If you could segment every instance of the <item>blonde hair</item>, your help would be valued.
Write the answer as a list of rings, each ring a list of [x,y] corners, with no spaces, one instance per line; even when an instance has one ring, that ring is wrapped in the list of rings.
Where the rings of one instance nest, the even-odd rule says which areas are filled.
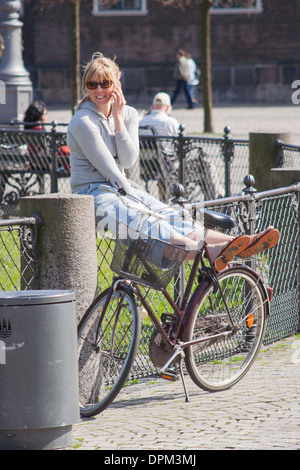
[[[82,81],[82,91],[83,97],[78,103],[77,109],[79,109],[83,103],[89,100],[89,96],[88,94],[86,85],[88,81],[95,81],[108,80],[112,82],[115,86],[120,87],[121,85],[120,78],[121,80],[121,72],[115,60],[110,59],[106,57],[100,52],[95,52],[90,61],[85,65]]]

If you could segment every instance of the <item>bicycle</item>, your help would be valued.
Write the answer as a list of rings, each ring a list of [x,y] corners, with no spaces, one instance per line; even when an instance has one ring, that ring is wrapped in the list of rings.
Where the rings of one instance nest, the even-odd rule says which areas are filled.
[[[151,259],[154,247],[164,242],[147,237],[128,240],[116,237],[115,246],[111,268],[116,275],[111,285],[96,298],[83,317],[78,326],[78,345],[80,412],[82,417],[91,417],[101,412],[111,404],[118,394],[129,375],[137,353],[141,330],[141,306],[146,312],[156,329],[149,343],[149,355],[155,367],[159,367],[159,376],[169,380],[176,380],[181,377],[186,401],[190,401],[184,376],[183,363],[185,362],[186,371],[197,386],[209,392],[225,390],[231,387],[244,377],[254,363],[262,343],[270,308],[272,289],[265,286],[260,276],[251,268],[244,264],[234,263],[221,272],[216,272],[207,252],[205,239],[208,229],[231,230],[237,225],[231,216],[204,209],[204,233],[190,271],[181,303],[178,306],[167,290],[168,284],[183,264],[187,250],[177,246],[172,247],[176,256],[165,266],[158,266]],[[159,320],[142,292],[141,287],[160,290],[170,306],[170,311],[163,313]],[[191,205],[185,211],[195,214],[198,204]],[[145,216],[154,215],[152,211],[145,209]],[[195,280],[198,286],[192,291]],[[162,218],[160,214],[154,213],[157,217]]]

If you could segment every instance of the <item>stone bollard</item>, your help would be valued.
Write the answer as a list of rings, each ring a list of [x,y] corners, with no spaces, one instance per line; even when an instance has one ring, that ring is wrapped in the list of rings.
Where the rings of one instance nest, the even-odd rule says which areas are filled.
[[[278,155],[276,141],[280,140],[286,143],[291,143],[291,133],[265,133],[249,133],[249,142],[250,158],[249,173],[255,177],[257,191],[264,191],[270,189],[270,170],[278,166]]]
[[[283,187],[292,185],[295,183],[300,182],[300,168],[292,167],[287,167],[285,168],[273,168],[271,169],[270,178],[270,184],[272,189],[275,188]]]
[[[38,228],[36,247],[38,260],[38,289],[49,290],[70,290],[76,292],[76,308],[77,320],[78,322],[93,300],[97,291],[97,259],[94,203],[93,196],[70,195],[53,194],[23,197],[20,202],[20,212],[21,216],[29,217],[36,213],[42,218],[42,223]]]

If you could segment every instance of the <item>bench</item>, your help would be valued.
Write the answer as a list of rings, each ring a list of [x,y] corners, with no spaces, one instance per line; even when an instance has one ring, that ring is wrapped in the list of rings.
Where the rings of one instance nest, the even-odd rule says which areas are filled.
[[[178,140],[170,137],[159,136],[151,126],[139,127],[140,139],[140,171],[142,180],[145,182],[146,190],[150,190],[149,186],[151,181],[156,181],[159,191],[159,198],[166,203],[172,197],[173,185],[179,182],[180,176],[180,163],[177,155],[177,151],[176,147]],[[201,146],[198,143],[197,146],[188,148],[183,161],[183,184],[186,190],[186,196],[192,201],[199,198],[199,194],[206,200],[211,200],[217,197],[212,175],[212,167],[206,154]]]
[[[53,190],[52,180],[70,176],[70,166],[68,149],[65,145],[60,146],[55,155],[54,163],[57,168],[53,168],[53,159],[49,144],[49,140],[40,132],[16,132],[12,133],[7,131],[0,134],[0,207],[1,211],[9,215],[15,215],[20,198],[26,196],[45,193],[45,183],[50,187],[49,192]]]

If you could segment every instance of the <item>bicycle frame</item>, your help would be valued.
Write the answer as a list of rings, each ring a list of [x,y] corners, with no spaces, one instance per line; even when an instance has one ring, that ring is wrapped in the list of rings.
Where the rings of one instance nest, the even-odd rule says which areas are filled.
[[[185,289],[181,306],[179,308],[166,289],[160,290],[172,309],[174,310],[176,318],[176,329],[174,333],[174,339],[171,339],[164,329],[162,324],[155,314],[142,292],[139,285],[133,282],[134,289],[139,299],[157,330],[173,348],[178,343],[183,348],[187,347],[193,344],[197,344],[206,340],[205,338],[197,339],[192,341],[186,342],[181,341],[184,331],[184,327],[187,322],[187,313],[191,310],[187,310],[188,302],[194,282],[198,272],[198,269],[202,259],[202,248],[195,257],[187,285]],[[233,327],[234,324],[232,318],[222,291],[215,275],[214,268],[210,268],[210,273],[207,277],[203,277],[198,285],[202,288],[207,287],[212,282],[212,278],[214,278],[220,291],[227,309],[228,316]],[[215,335],[216,338],[225,334],[224,333]],[[214,335],[209,337],[213,339]],[[206,256],[210,256],[207,253]]]
[[[161,334],[171,347],[179,345],[182,350],[189,346],[202,342],[207,341],[206,337],[199,338],[192,341],[185,341],[185,329],[188,324],[190,316],[194,309],[198,298],[201,297],[201,293],[213,282],[216,288],[220,293],[224,302],[232,329],[234,329],[234,323],[224,295],[214,268],[205,268],[200,273],[200,279],[194,295],[190,297],[192,287],[196,278],[202,258],[202,253],[206,246],[198,252],[193,263],[187,285],[185,289],[182,302],[179,308],[166,289],[161,291],[171,308],[174,310],[176,318],[176,329],[172,340],[165,330],[161,322],[157,317],[142,292],[138,284],[133,283],[134,289],[141,303],[146,310],[152,322],[155,326],[157,331]],[[266,289],[261,279],[253,269],[246,267],[257,277],[257,283],[261,284],[265,292],[265,303],[267,303],[267,310],[269,315],[269,297]],[[231,331],[208,336],[212,340],[222,336],[230,335]],[[207,251],[205,255],[209,258]]]

